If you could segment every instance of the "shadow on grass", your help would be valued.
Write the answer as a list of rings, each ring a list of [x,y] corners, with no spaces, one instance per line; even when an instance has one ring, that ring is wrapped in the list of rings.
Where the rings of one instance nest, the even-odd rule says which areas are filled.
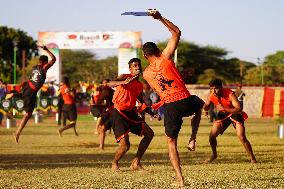
[[[181,132],[180,134],[179,132],[179,138],[184,137],[188,137],[188,141],[190,137],[190,133]],[[209,138],[209,134],[208,133],[200,132],[198,133],[198,137],[203,136],[208,136]],[[155,136],[157,137],[160,136],[165,137],[166,136],[165,133],[161,133],[155,132]]]
[[[50,169],[54,168],[77,167],[105,167],[110,166],[110,163],[113,158],[113,154],[109,154],[105,153],[106,154],[18,154],[12,155],[2,154],[0,158],[0,169],[35,169],[50,168]]]
[[[47,168],[51,169],[54,168],[77,167],[101,168],[108,167],[110,168],[114,155],[114,153],[102,153],[96,154],[17,154],[13,155],[9,154],[2,154],[0,157],[0,169],[38,169]],[[170,165],[169,158],[167,153],[146,153],[142,160],[143,165],[147,166],[160,165]],[[196,153],[190,157],[188,157],[188,153],[180,153],[180,157],[184,160],[181,160],[186,163],[191,163],[195,162],[200,158],[205,156],[201,153]],[[121,167],[130,166],[131,161],[135,154],[133,153],[127,153],[120,162]]]
[[[80,143],[75,143],[71,145],[67,145],[65,146],[73,147],[77,147],[88,148],[92,148],[94,149],[99,147],[99,144],[94,142],[82,142]],[[118,144],[114,143],[112,144],[105,144],[104,147],[107,148],[113,148],[118,146]]]
[[[99,168],[111,168],[111,163],[114,157],[114,153],[105,153],[104,152],[97,154],[17,154],[13,155],[9,154],[2,154],[0,157],[0,169],[8,170],[23,169],[40,169],[69,168],[76,167]],[[167,153],[147,153],[147,151],[142,160],[142,164],[145,166],[158,166],[162,165],[167,166],[171,166],[169,158]],[[194,165],[203,164],[204,160],[208,157],[209,153],[199,152],[181,152],[180,155],[182,166],[187,165]],[[249,163],[246,158],[246,154],[239,152],[241,153],[228,154],[218,157],[219,158],[212,163],[214,164],[228,164],[245,163]],[[129,167],[132,159],[136,155],[133,153],[127,153],[120,162],[120,167]]]

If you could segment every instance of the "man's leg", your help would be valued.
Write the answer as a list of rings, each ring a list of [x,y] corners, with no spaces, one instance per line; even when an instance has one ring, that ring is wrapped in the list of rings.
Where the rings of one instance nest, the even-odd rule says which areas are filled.
[[[2,126],[3,113],[0,111],[0,126]]]
[[[28,121],[32,115],[32,112],[26,112],[24,116],[21,121],[20,125],[17,131],[16,132],[15,134],[14,132],[14,136],[16,143],[18,143],[20,135],[22,131],[26,125]]]
[[[176,175],[177,182],[180,187],[183,187],[184,185],[184,179],[182,175],[181,169],[180,162],[179,154],[177,150],[177,139],[173,139],[168,137],[167,139],[168,145],[169,155],[171,163],[175,171]]]
[[[75,136],[79,136],[76,130],[76,122],[75,125],[73,127],[74,132]]]
[[[75,127],[76,123],[76,121],[70,121],[70,122],[67,126],[63,127],[62,128],[57,130],[58,133],[60,137],[62,136],[62,132],[68,129],[73,127],[73,129]],[[74,129],[75,133],[76,136],[76,132],[77,133],[75,129]]]
[[[209,121],[213,123],[214,119],[214,105],[210,104],[209,111],[208,110],[209,116]]]
[[[102,124],[103,125],[100,125],[98,129],[99,135],[99,147],[102,151],[104,149],[104,145],[106,132],[106,126]]]
[[[187,150],[194,151],[195,149],[196,136],[198,131],[201,118],[202,112],[202,111],[200,108],[195,114],[191,120],[191,125],[192,131],[190,139],[187,147],[189,149]]]
[[[61,126],[62,114],[62,110],[60,109],[59,108],[57,113],[58,115],[58,123],[57,121],[58,126]]]
[[[102,121],[102,117],[101,116],[97,118],[95,132],[93,133],[98,134],[99,132],[98,133],[99,126],[100,126]]]
[[[120,140],[119,145],[119,147],[116,152],[114,158],[112,162],[112,170],[115,171],[119,171],[119,167],[118,162],[129,149],[130,148],[129,135],[126,136]]]
[[[214,123],[211,129],[209,136],[209,141],[212,151],[212,152],[211,156],[204,161],[204,163],[209,163],[216,159],[217,157],[217,149],[216,151],[217,145],[217,139],[216,141],[217,136],[221,133],[222,126],[218,123]]]
[[[244,126],[240,124],[236,124],[236,129],[237,135],[239,139],[245,148],[245,149],[248,154],[250,158],[251,163],[255,163],[257,162],[255,156],[254,156],[252,148],[250,143],[247,139],[245,133],[245,128]]]
[[[67,120],[68,115],[67,115],[65,111],[62,111],[63,121],[63,126],[66,126]]]
[[[141,159],[143,155],[147,149],[152,140],[154,136],[154,133],[152,129],[145,123],[144,132],[144,136],[140,143],[135,157],[132,162],[131,167],[132,170],[143,170],[143,167],[141,165]]]

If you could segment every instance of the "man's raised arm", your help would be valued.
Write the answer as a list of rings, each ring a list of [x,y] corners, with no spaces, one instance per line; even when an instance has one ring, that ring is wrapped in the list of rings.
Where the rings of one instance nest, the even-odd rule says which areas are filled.
[[[162,22],[168,29],[171,33],[172,35],[168,42],[166,47],[163,51],[162,54],[168,59],[170,59],[174,53],[176,49],[180,39],[181,33],[181,32],[177,26],[167,19],[161,16],[161,14],[157,11],[153,10],[153,12],[151,9],[150,14],[153,18],[158,20]]]
[[[42,46],[42,49],[46,51],[49,55],[51,58],[51,60],[47,63],[45,67],[46,69],[46,70],[50,68],[52,65],[53,67],[54,62],[55,64],[56,58],[52,52],[45,46]]]

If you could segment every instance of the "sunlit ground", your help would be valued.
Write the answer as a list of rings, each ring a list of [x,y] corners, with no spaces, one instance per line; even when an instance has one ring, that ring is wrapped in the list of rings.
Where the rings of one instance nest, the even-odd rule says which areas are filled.
[[[105,151],[98,150],[98,136],[94,134],[94,120],[89,116],[79,116],[79,120],[77,125],[78,137],[75,136],[72,129],[66,131],[61,139],[56,133],[57,127],[54,118],[45,118],[44,122],[36,125],[32,118],[22,133],[19,144],[15,144],[11,133],[17,128],[8,129],[0,127],[0,188],[176,188],[172,184],[175,180],[173,171],[168,158],[166,139],[164,133],[163,122],[151,121],[147,117],[147,122],[154,130],[155,136],[144,157],[142,162],[147,171],[135,172],[129,170],[130,163],[136,152],[138,144],[141,138],[132,134],[130,136],[131,146],[130,150],[122,160],[120,164],[122,171],[118,173],[111,171],[111,162],[117,146],[113,134],[107,134]],[[250,118],[246,124],[247,136],[253,147],[258,163],[254,165],[250,164],[246,153],[235,134],[235,130],[231,126],[222,136],[218,137],[218,159],[211,164],[203,164],[203,162],[210,153],[210,149],[208,141],[208,134],[210,130],[210,124],[206,118],[202,120],[198,134],[196,152],[189,152],[186,147],[190,132],[189,119],[185,119],[178,141],[178,147],[181,159],[182,169],[186,184],[186,188],[284,188],[284,140],[280,140],[277,135],[277,125],[273,119],[260,119]]]

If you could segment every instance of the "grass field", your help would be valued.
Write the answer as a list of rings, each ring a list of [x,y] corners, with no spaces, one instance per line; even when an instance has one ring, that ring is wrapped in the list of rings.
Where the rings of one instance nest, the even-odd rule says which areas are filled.
[[[176,188],[172,184],[175,180],[173,171],[169,161],[163,123],[146,119],[155,132],[155,137],[141,162],[148,171],[142,172],[134,172],[129,169],[130,163],[136,152],[140,137],[130,134],[131,149],[122,160],[120,165],[122,170],[119,174],[111,171],[111,162],[117,146],[113,134],[107,134],[105,151],[98,150],[98,138],[94,133],[94,120],[89,116],[79,116],[77,127],[79,137],[74,136],[73,130],[66,131],[61,139],[56,132],[57,127],[54,118],[46,118],[43,123],[35,125],[33,119],[29,121],[28,126],[23,130],[18,146],[13,140],[12,133],[17,128],[7,129],[1,126],[0,131],[0,188]],[[211,129],[207,119],[202,120],[198,134],[196,152],[189,152],[186,148],[190,132],[189,119],[185,119],[178,142],[183,174],[185,178],[186,188],[284,188],[284,140],[280,140],[277,136],[277,126],[272,119],[257,119],[251,118],[246,122],[247,136],[253,147],[258,163],[254,165],[250,164],[246,153],[235,135],[235,131],[231,126],[223,135],[218,138],[218,159],[211,164],[203,164],[204,159],[210,154],[210,147],[208,141],[208,134]]]

